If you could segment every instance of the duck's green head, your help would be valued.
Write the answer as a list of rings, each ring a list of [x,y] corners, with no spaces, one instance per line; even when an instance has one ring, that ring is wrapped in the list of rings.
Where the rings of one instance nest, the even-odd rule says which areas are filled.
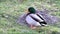
[[[29,7],[28,10],[30,13],[35,13],[36,11],[33,7]]]

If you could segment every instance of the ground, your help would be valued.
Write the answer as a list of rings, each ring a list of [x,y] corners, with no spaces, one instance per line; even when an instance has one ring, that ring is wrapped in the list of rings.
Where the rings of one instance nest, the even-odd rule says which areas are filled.
[[[39,29],[33,30],[25,26],[22,26],[16,22],[16,21],[20,15],[24,13],[27,8],[31,6],[39,10],[45,10],[45,9],[49,11],[47,12],[51,12],[48,14],[53,15],[59,17],[60,17],[60,11],[59,13],[60,9],[60,0],[0,0],[0,34],[60,34],[60,30],[59,32],[60,28],[60,22],[59,22],[56,24],[51,26],[51,25],[46,26],[48,27],[39,27]]]

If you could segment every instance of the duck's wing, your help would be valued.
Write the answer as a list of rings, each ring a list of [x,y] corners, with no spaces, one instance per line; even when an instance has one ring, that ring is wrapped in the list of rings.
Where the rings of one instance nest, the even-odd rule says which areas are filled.
[[[30,14],[30,15],[35,21],[39,22],[43,22],[43,20],[36,14]]]
[[[30,25],[34,25],[34,26],[41,26],[39,22],[36,21],[37,20],[37,18],[35,14],[31,14],[26,17],[26,21],[28,24],[30,24]],[[36,18],[35,17],[36,17]],[[35,20],[36,19],[36,20]]]

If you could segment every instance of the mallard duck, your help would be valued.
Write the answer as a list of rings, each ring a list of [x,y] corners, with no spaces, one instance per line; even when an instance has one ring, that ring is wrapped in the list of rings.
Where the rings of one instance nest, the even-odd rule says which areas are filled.
[[[17,23],[19,23],[21,25],[25,26],[25,25],[29,27],[29,26],[33,26],[27,23],[28,19],[26,22],[26,18],[27,18],[29,14],[35,14],[39,13],[39,15],[43,18],[45,18],[43,20],[45,21],[43,22],[38,23],[41,25],[40,23],[45,23],[46,25],[46,22],[49,26],[50,24],[53,25],[55,23],[60,22],[60,18],[58,18],[54,16],[47,14],[46,15],[46,11],[35,10],[34,8],[28,8],[28,12],[21,15],[19,17],[17,21]]]
[[[32,7],[31,6],[28,10],[29,12],[26,17],[26,22],[31,26],[29,27],[38,26],[44,26],[44,25],[48,23],[44,22],[44,20],[41,16],[40,14],[36,14],[36,12],[34,8]]]

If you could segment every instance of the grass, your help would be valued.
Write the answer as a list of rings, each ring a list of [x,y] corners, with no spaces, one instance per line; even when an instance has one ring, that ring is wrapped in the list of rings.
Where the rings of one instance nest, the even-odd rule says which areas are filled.
[[[53,14],[52,11],[49,13],[54,15],[56,15],[54,16],[60,17],[60,11],[59,13],[60,9],[60,0],[46,0],[48,1],[44,0],[24,0],[21,2],[17,0],[0,0],[0,34],[60,34],[59,31],[60,33],[59,29],[60,31],[60,24],[58,23],[57,25],[53,26],[49,25],[48,27],[40,27],[40,28],[35,30],[31,30],[31,29],[25,26],[21,26],[19,23],[18,25],[16,21],[19,16],[24,13],[24,12],[28,7],[32,6],[37,9],[40,10],[44,10],[45,7],[48,11],[49,10],[53,10]],[[59,24],[59,28],[57,27]],[[58,10],[55,9],[59,8],[58,9]],[[41,33],[38,32],[39,30],[40,32]],[[7,15],[7,19],[6,17]],[[43,6],[43,7],[42,8],[42,6]],[[55,11],[56,11],[56,12],[55,13]]]

